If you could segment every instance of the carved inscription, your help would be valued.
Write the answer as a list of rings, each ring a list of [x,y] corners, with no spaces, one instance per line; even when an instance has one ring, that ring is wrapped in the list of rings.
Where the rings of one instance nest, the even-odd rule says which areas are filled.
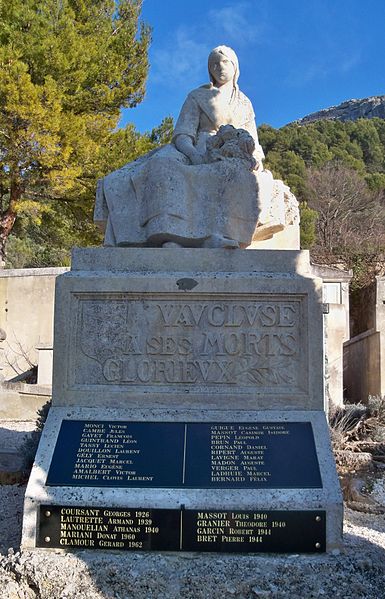
[[[47,486],[60,485],[101,487],[194,488],[310,488],[322,486],[312,430],[310,423],[211,423],[76,421],[63,420],[47,477]]]
[[[59,547],[67,549],[97,549],[138,551],[143,550],[200,551],[212,551],[246,553],[257,552],[325,552],[325,511],[271,511],[205,510],[119,508],[45,505],[40,507],[39,527],[37,547]]]
[[[264,511],[237,511],[187,510],[184,514],[184,548],[189,550],[204,551],[237,552],[242,553],[276,551],[282,552],[301,551],[308,552],[325,551],[325,517],[324,512]]]
[[[187,424],[185,479],[186,486],[194,487],[217,488],[314,488],[322,486],[311,423],[288,422],[216,423]]]
[[[268,483],[272,473],[266,468],[265,455],[269,445],[264,443],[265,434],[269,434],[272,429],[281,429],[283,434],[289,434],[289,430],[283,425],[270,425],[247,424],[239,425],[218,424],[211,427],[211,481],[220,483],[233,482]]]
[[[97,486],[102,487],[161,487],[179,484],[182,478],[183,462],[184,425],[175,423],[112,422],[108,421],[89,422],[63,420],[47,478],[47,485]]]
[[[303,360],[301,349],[301,303],[299,299],[285,299],[249,301],[193,299],[184,303],[179,298],[174,300],[104,299],[89,299],[81,301],[81,319],[77,338],[78,356],[74,362],[75,382],[82,383],[112,385],[186,385],[221,386],[234,385],[270,388],[275,390],[300,387],[300,367]]]
[[[180,538],[179,531],[179,515],[177,510],[153,510],[124,508],[116,509],[81,507],[42,506],[40,516],[40,532],[37,546],[44,547],[79,548],[118,550],[146,550],[153,549],[158,550],[179,549]]]
[[[205,512],[201,511],[196,513],[196,535],[195,540],[197,544],[205,544],[262,543],[264,536],[271,536],[273,529],[278,527],[285,528],[287,523],[283,520],[275,520],[272,522],[268,522],[268,514],[263,512],[246,513],[238,512]]]
[[[135,467],[135,458],[138,458],[141,452],[138,441],[127,429],[127,424],[111,423],[84,423],[84,427],[82,432],[74,466],[74,471],[72,476],[74,480],[101,480],[109,482],[118,481],[129,481],[134,482],[153,481],[154,475],[140,476]]]

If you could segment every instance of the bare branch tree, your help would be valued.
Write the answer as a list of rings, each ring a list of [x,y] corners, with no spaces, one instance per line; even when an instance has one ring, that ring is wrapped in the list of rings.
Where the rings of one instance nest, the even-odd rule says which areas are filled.
[[[357,172],[337,163],[330,163],[320,168],[309,168],[307,172],[307,182],[308,204],[318,212],[316,253],[320,254],[334,256],[348,255],[358,249],[365,251],[379,251],[385,249],[385,231],[384,222],[385,218],[384,199],[380,193],[371,191]]]

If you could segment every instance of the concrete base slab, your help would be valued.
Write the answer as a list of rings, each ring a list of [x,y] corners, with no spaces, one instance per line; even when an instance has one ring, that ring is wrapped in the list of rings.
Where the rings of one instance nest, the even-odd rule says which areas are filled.
[[[342,538],[342,497],[331,448],[325,415],[319,411],[286,411],[278,412],[231,410],[162,409],[156,408],[136,409],[104,409],[60,407],[53,407],[50,412],[43,433],[26,493],[22,545],[23,549],[36,548],[36,537],[39,526],[39,510],[41,505],[105,507],[114,508],[180,509],[182,505],[187,509],[211,511],[228,510],[324,510],[326,514],[326,550],[330,551],[341,546]],[[322,488],[293,489],[273,488],[266,489],[244,488],[219,489],[211,488],[117,488],[58,486],[47,486],[46,481],[58,435],[63,420],[109,421],[158,422],[213,422],[217,423],[260,422],[288,423],[293,422],[309,422],[312,427],[322,484]],[[292,468],[301,469],[301,459]]]

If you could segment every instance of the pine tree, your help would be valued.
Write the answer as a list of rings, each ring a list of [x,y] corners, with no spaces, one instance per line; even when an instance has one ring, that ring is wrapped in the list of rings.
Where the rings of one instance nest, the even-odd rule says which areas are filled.
[[[300,245],[301,249],[310,249],[314,244],[316,240],[316,224],[318,215],[317,211],[309,207],[307,203],[303,201],[299,203],[300,217]]]
[[[142,0],[120,0],[118,4],[113,0],[0,0],[0,256],[4,258],[7,240],[14,226],[17,216],[25,216],[37,223],[45,216],[52,214],[53,202],[59,206],[70,201],[72,213],[81,208],[82,195],[94,185],[95,173],[100,169],[99,158],[103,146],[117,126],[121,107],[134,107],[143,99],[148,68],[149,27],[140,22]],[[66,205],[63,213],[69,212]]]

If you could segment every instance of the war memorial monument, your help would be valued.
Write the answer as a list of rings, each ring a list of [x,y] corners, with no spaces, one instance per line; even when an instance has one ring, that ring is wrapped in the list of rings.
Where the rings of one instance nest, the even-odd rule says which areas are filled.
[[[256,553],[261,552],[324,552],[340,546],[342,537],[342,500],[325,416],[321,280],[313,276],[308,253],[277,241],[291,228],[298,230],[298,205],[290,190],[263,167],[263,151],[259,143],[252,104],[238,87],[239,65],[233,50],[221,45],[209,54],[210,83],[190,92],[177,120],[172,143],[142,157],[104,178],[98,185],[95,218],[105,232],[105,248],[74,249],[71,271],[58,277],[56,288],[53,399],[26,492],[22,548]]]

